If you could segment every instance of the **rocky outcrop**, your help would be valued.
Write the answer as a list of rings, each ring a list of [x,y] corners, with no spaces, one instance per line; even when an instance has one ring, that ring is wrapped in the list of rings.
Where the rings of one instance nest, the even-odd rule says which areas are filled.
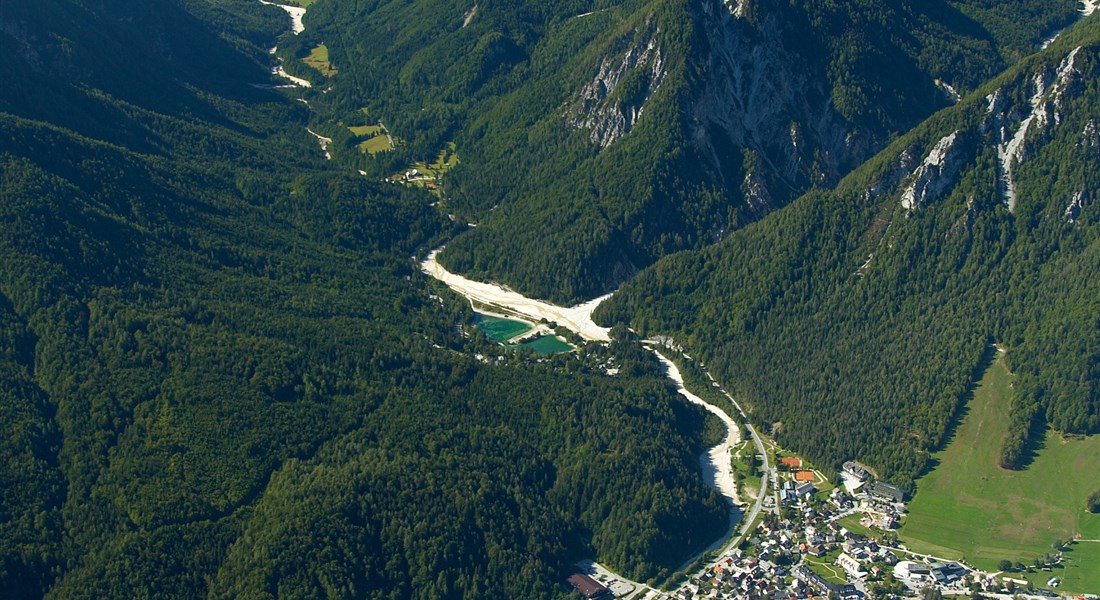
[[[659,31],[654,29],[643,35],[636,35],[635,40],[623,54],[604,58],[595,76],[579,92],[568,113],[568,121],[573,127],[589,130],[592,142],[605,149],[632,129],[641,117],[647,101],[660,86],[666,75],[665,59],[658,42]]]
[[[988,96],[987,118],[982,129],[991,136],[997,148],[1002,199],[1010,211],[1014,211],[1017,200],[1014,172],[1019,165],[1026,160],[1030,145],[1049,140],[1048,127],[1061,124],[1063,106],[1066,95],[1079,93],[1081,86],[1080,73],[1076,66],[1076,60],[1081,48],[1077,47],[1066,56],[1053,73],[1048,70],[1037,72],[1030,83],[1033,92],[1026,108],[1022,110],[1009,101],[1000,88]]]
[[[1091,204],[1091,195],[1082,189],[1076,193],[1070,201],[1063,214],[1064,219],[1069,223],[1075,223],[1080,214],[1081,210],[1086,206]]]
[[[1095,120],[1089,120],[1086,124],[1082,131],[1081,140],[1078,144],[1079,147],[1094,148],[1100,148],[1100,132],[1097,127]]]
[[[917,168],[913,171],[909,183],[904,189],[901,195],[901,204],[908,211],[912,211],[936,200],[954,185],[955,179],[964,163],[958,150],[959,131],[955,131],[939,140]]]
[[[873,145],[853,130],[833,108],[827,82],[812,70],[805,58],[787,48],[785,24],[777,12],[754,8],[751,0],[729,1],[703,0],[698,25],[703,31],[705,46],[698,54],[703,62],[697,70],[708,74],[706,86],[697,94],[688,110],[690,136],[706,167],[729,188],[743,190],[746,209],[757,218],[789,202],[812,184],[830,185],[871,151]],[[747,149],[760,159],[730,168],[731,157]]]

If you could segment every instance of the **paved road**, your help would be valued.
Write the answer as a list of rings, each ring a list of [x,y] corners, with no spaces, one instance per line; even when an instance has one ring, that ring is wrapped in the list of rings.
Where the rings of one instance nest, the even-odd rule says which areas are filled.
[[[757,517],[762,509],[764,498],[768,496],[768,483],[774,473],[761,437],[752,424],[748,422],[747,415],[741,406],[713,377],[709,371],[705,371],[708,378],[722,394],[728,398],[741,415],[759,454],[762,458],[762,467],[761,486],[756,501],[743,522],[742,528],[737,537],[732,539],[725,548],[737,546],[748,533],[748,528]],[[778,503],[775,509],[778,510]]]

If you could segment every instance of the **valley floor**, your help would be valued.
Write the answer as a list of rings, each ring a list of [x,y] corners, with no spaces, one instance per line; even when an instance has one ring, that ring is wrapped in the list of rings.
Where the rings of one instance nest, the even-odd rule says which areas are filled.
[[[910,565],[944,564],[956,570],[952,580],[939,586],[944,593],[968,593],[965,581],[981,581],[989,589],[998,590],[1004,577],[1026,579],[1039,589],[1057,575],[1063,591],[1095,594],[1100,587],[1100,540],[1100,515],[1085,514],[1083,500],[1094,480],[1079,475],[1093,472],[1100,459],[1100,437],[1050,442],[1027,472],[1007,472],[996,466],[997,445],[1005,430],[1011,377],[1000,355],[979,386],[953,443],[938,456],[941,465],[920,482],[920,491],[909,508],[864,491],[816,490],[813,499],[790,496],[779,499],[786,481],[766,459],[767,453],[754,429],[749,430],[765,458],[756,501],[750,513],[705,552],[689,560],[679,571],[692,573],[671,592],[626,579],[592,561],[580,567],[628,598],[743,598],[746,581],[778,591],[788,584],[797,589],[844,594],[869,591],[867,575],[857,576],[838,565],[841,556],[858,555],[857,568],[880,568],[879,584],[894,581],[904,589],[917,590],[923,583],[903,575]],[[607,341],[609,330],[593,323],[591,313],[606,296],[568,309],[529,298],[494,284],[473,281],[444,269],[436,260],[437,250],[421,263],[421,269],[475,304],[483,304],[502,314],[555,322],[592,341]],[[677,365],[654,349],[681,395],[720,417],[729,431],[724,441],[699,458],[705,481],[737,506],[742,496],[732,476],[731,449],[741,442],[739,424],[726,413],[687,390]],[[997,574],[996,561],[1007,556],[1028,560],[1051,551],[1051,539],[1065,540],[1075,535],[1080,539],[1065,550],[1062,562],[1049,571]],[[871,538],[898,539],[884,523],[905,519],[899,546],[874,545]],[[800,559],[793,567],[780,566],[774,559],[784,549]],[[811,558],[810,548],[816,545],[829,550],[820,558]],[[952,562],[972,562],[977,568]]]

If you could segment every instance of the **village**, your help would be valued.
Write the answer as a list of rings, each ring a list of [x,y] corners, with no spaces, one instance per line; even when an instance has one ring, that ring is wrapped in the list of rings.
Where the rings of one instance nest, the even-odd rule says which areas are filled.
[[[1059,596],[1054,589],[1034,588],[1008,575],[982,572],[965,564],[910,552],[898,543],[896,531],[906,513],[905,491],[875,479],[865,466],[848,461],[838,475],[840,485],[824,491],[812,482],[798,457],[779,457],[769,476],[770,490],[759,525],[739,544],[721,552],[702,569],[670,592],[636,584],[626,586],[621,579],[603,569],[573,575],[568,582],[585,598],[626,598],[634,600],[727,600],[740,599],[797,600],[813,598],[842,599],[961,596],[1053,598]],[[1096,596],[1085,596],[1080,600],[1096,600]]]
[[[846,462],[831,478],[759,433],[734,398],[702,369],[712,388],[727,400],[737,418],[730,417],[726,426],[741,432],[722,441],[727,460],[720,461],[708,451],[700,460],[709,484],[728,498],[741,520],[726,537],[680,568],[672,580],[646,583],[631,580],[592,560],[579,561],[563,583],[575,589],[574,595],[588,599],[664,600],[745,599],[799,600],[806,598],[835,598],[840,599],[963,596],[1000,599],[1071,597],[1081,600],[1099,600],[1095,595],[1073,596],[1058,593],[1059,578],[1051,574],[1042,586],[1023,578],[1019,562],[1012,572],[984,572],[967,563],[913,552],[899,542],[897,533],[907,514],[907,492],[877,478],[873,470],[855,461]],[[606,296],[568,309],[525,297],[512,291],[450,273],[435,260],[438,249],[427,256],[420,268],[475,303],[506,307],[511,315],[557,323],[586,340],[608,341],[610,331],[593,323],[590,313]],[[681,393],[695,404],[709,404],[686,390],[682,374],[662,352],[677,352],[688,361],[692,360],[670,339],[653,339],[650,344]],[[725,473],[733,479],[735,490],[725,490]],[[611,375],[618,371],[608,365],[600,365]]]

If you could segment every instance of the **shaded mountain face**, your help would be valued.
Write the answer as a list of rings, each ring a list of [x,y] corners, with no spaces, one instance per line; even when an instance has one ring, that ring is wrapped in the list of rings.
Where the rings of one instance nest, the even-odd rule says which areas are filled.
[[[286,23],[283,12],[254,0],[0,2],[0,282],[0,587],[8,597],[552,597],[569,593],[561,584],[563,566],[593,554],[635,579],[665,576],[726,526],[726,506],[697,476],[704,418],[677,399],[648,352],[627,341],[542,362],[506,353],[477,334],[462,335],[470,309],[420,275],[407,257],[458,232],[423,196],[374,181],[323,157],[304,127],[312,114],[301,104],[250,84],[268,82],[266,52]],[[278,39],[285,53],[327,44],[339,72],[308,99],[324,120],[369,108],[406,139],[392,154],[358,165],[379,172],[455,140],[463,159],[446,183],[444,209],[482,224],[453,243],[454,261],[559,298],[591,295],[666,253],[726,237],[719,248],[657,264],[610,309],[642,330],[672,330],[713,353],[713,365],[736,383],[785,440],[825,457],[851,452],[854,432],[897,480],[918,467],[924,446],[937,435],[988,335],[1009,345],[1027,392],[1016,405],[1025,448],[1030,424],[1047,419],[1078,431],[1095,427],[1092,405],[1061,401],[1093,394],[1095,289],[1095,135],[1095,43],[1078,35],[905,138],[830,194],[814,195],[737,234],[729,232],[786,202],[800,187],[841,176],[848,163],[945,101],[927,83],[932,76],[965,91],[1063,17],[1063,1],[1006,3],[1040,12],[1006,25],[980,2],[935,3],[950,19],[926,8],[804,4],[562,3],[320,2],[311,6],[304,35]],[[917,102],[882,108],[903,78],[865,68],[901,53],[913,66]],[[868,400],[872,377],[892,367],[910,377],[883,383],[886,410]],[[958,15],[970,17],[947,50],[924,53]],[[931,38],[886,36],[894,21],[919,25]],[[769,413],[771,402],[798,397],[809,410]],[[786,415],[835,413],[828,429]],[[700,260],[657,287],[657,276],[681,261]],[[836,352],[873,353],[852,363],[825,360]],[[615,378],[594,365],[613,357],[622,368]],[[1044,302],[1004,294],[1005,280]],[[833,393],[866,410],[836,410]],[[722,280],[720,271],[752,267],[747,275]],[[773,70],[803,86],[759,77]]]
[[[590,3],[557,3],[552,7],[482,3],[467,8],[430,2],[320,5],[303,46],[324,41],[341,72],[332,79],[328,101],[346,111],[366,106],[409,144],[385,160],[432,157],[447,140],[456,142],[462,163],[446,176],[444,206],[460,220],[478,223],[478,228],[456,239],[440,259],[450,267],[475,276],[500,280],[528,293],[568,303],[604,293],[662,255],[711,242],[783,205],[815,185],[830,186],[897,135],[974,88],[1076,15],[1075,2],[1008,2],[991,11],[981,2],[736,2],[664,0]],[[1031,16],[1008,25],[1002,14],[1014,11]]]
[[[1100,328],[1100,218],[1094,196],[1100,182],[1097,118],[1100,113],[1100,27],[1094,19],[1083,23],[1040,55],[1029,58],[952,109],[938,113],[841,181],[833,193],[813,193],[705,251],[684,253],[659,262],[623,287],[596,315],[609,323],[628,322],[642,334],[663,333],[685,343],[753,405],[752,418],[772,428],[780,442],[828,465],[855,457],[873,465],[894,481],[907,486],[926,466],[929,452],[942,444],[994,342],[1006,351],[1018,379],[1013,408],[1014,430],[1004,442],[1002,465],[1013,468],[1026,463],[1029,447],[1048,424],[1063,432],[1100,432]]]
[[[555,597],[564,566],[596,553],[635,578],[665,575],[727,524],[727,508],[697,474],[705,418],[670,390],[655,361],[638,346],[615,379],[578,352],[544,362],[509,352],[468,330],[469,308],[422,276],[408,258],[419,248],[455,233],[452,224],[417,193],[376,182],[326,160],[305,128],[310,114],[302,103],[251,84],[270,84],[265,51],[286,23],[283,11],[254,2],[75,0],[0,4],[0,240],[0,589],[5,598],[475,597]]]

